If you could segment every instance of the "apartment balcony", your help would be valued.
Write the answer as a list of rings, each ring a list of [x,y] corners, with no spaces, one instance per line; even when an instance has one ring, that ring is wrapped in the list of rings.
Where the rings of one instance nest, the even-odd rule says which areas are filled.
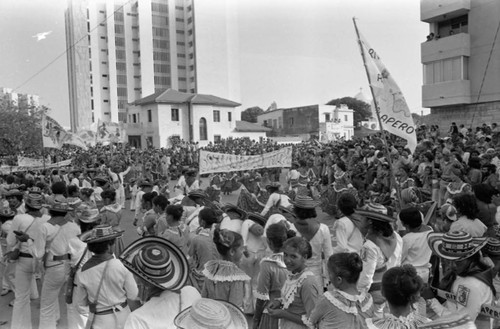
[[[470,34],[466,33],[461,33],[453,35],[447,36],[421,43],[421,61],[423,64],[449,58],[463,56],[470,57]]]
[[[422,106],[426,108],[465,104],[470,104],[471,102],[470,80],[456,80],[454,81],[449,81],[426,85],[422,85]]]
[[[421,21],[429,23],[445,20],[460,16],[466,14],[470,11],[471,5],[471,0],[421,0],[420,4],[421,10]]]

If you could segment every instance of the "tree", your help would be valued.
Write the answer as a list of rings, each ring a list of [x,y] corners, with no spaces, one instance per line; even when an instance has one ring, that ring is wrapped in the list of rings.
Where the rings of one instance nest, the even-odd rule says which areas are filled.
[[[244,121],[255,123],[257,122],[257,116],[265,112],[264,111],[261,107],[255,106],[253,107],[248,108],[241,113],[241,119]]]
[[[0,100],[0,155],[18,155],[21,151],[27,154],[41,154],[42,146],[41,114],[48,109],[44,107],[19,107],[10,101]]]
[[[367,120],[372,116],[371,108],[370,104],[352,97],[345,97],[341,98],[334,99],[328,102],[327,105],[333,105],[340,106],[340,104],[345,104],[348,108],[353,110],[354,126],[357,127],[361,121]]]

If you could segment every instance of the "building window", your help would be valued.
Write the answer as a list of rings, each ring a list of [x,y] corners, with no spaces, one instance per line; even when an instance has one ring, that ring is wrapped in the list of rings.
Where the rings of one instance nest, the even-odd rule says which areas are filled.
[[[214,110],[213,113],[213,118],[214,122],[220,122],[220,111],[218,110]]]
[[[282,129],[282,117],[278,117],[278,128],[281,129]]]
[[[231,122],[232,120],[232,113],[230,112],[228,112],[228,121]]]
[[[177,108],[172,108],[171,111],[171,121],[179,121],[179,109]]]
[[[461,80],[468,80],[468,64],[469,58],[464,56],[452,58],[431,62],[424,65],[424,85],[433,84],[443,82]]]
[[[273,119],[273,128],[277,128],[277,119]]]
[[[293,127],[294,123],[294,118],[290,118],[289,121],[289,126],[292,127]]]
[[[204,118],[200,118],[199,123],[200,136],[200,140],[207,140],[207,126],[206,119]]]
[[[104,103],[109,103],[109,100],[103,100]]]
[[[154,146],[153,143],[153,138],[152,136],[148,136],[146,139],[148,149],[149,148],[150,148]]]
[[[214,143],[220,143],[221,141],[221,135],[214,135]]]
[[[331,114],[327,113],[325,115],[325,121],[328,122],[330,121],[330,115]]]
[[[462,15],[462,16],[454,18],[444,21],[438,23],[438,34],[441,38],[452,35],[460,33],[468,33],[468,15]]]
[[[137,123],[137,116],[138,115],[134,114],[132,116],[132,121],[133,123]]]
[[[152,110],[149,109],[147,112],[148,116],[148,122],[152,122]]]
[[[344,115],[344,121],[346,121],[347,123],[348,119],[348,115]]]
[[[119,122],[121,122],[126,123],[127,121],[127,116],[125,112],[119,112],[118,114],[118,118]]]

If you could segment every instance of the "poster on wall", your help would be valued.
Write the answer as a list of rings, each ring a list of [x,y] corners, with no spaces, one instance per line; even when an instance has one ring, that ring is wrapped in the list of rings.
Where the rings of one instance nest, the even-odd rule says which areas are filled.
[[[291,167],[292,159],[292,147],[287,147],[277,151],[256,155],[249,156],[217,153],[201,150],[199,159],[200,169],[200,174],[223,172],[229,172],[279,167]]]

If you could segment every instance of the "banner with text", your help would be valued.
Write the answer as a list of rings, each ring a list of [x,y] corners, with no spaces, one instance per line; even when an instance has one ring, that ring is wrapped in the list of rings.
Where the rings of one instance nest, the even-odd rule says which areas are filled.
[[[44,160],[42,159],[30,158],[26,157],[18,156],[18,166],[23,167],[42,166],[43,166]]]
[[[292,147],[287,147],[277,151],[266,153],[259,155],[251,155],[251,156],[216,153],[201,150],[199,159],[200,169],[200,174],[223,172],[229,172],[249,170],[278,167],[291,167],[292,159]]]
[[[47,169],[64,167],[69,166],[70,166],[72,161],[73,160],[70,159],[55,163],[47,163],[45,166],[41,165],[33,165],[33,164],[29,166],[0,166],[0,174],[3,175],[7,175],[15,172],[32,171]]]

